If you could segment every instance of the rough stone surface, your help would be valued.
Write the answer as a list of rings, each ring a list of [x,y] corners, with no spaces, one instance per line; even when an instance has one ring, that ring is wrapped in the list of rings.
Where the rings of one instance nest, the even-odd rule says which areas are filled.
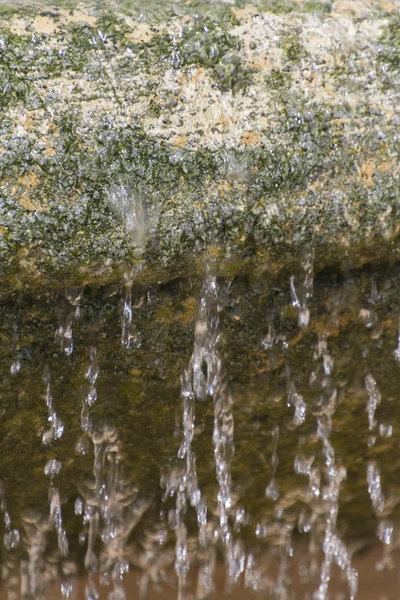
[[[120,275],[119,265],[145,260],[144,278],[152,280],[196,270],[196,260],[211,246],[235,265],[254,264],[276,257],[285,261],[304,244],[317,246],[317,260],[334,262],[338,254],[372,256],[378,243],[397,253],[399,178],[400,3],[383,0],[349,2],[257,1],[252,2],[175,2],[117,3],[103,7],[73,3],[0,6],[0,250],[3,291],[14,287],[111,279]]]

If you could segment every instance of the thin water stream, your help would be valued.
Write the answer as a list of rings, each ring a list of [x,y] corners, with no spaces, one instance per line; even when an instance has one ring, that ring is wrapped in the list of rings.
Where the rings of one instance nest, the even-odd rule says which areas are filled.
[[[74,598],[121,600],[131,598],[202,599],[224,595],[242,599],[255,592],[262,598],[320,600],[354,598],[395,599],[399,594],[400,504],[400,411],[398,403],[399,361],[400,265],[382,263],[348,271],[339,266],[318,271],[315,252],[307,249],[295,265],[246,275],[228,273],[215,260],[205,265],[203,277],[144,284],[143,267],[128,269],[124,282],[105,286],[68,289],[58,294],[45,290],[35,294],[16,292],[0,304],[3,325],[0,339],[1,415],[0,429],[1,599]]]

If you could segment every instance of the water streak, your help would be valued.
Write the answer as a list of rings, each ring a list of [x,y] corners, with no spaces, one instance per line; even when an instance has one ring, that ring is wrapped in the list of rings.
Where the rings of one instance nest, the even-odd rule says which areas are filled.
[[[302,395],[298,393],[295,386],[294,381],[291,377],[289,367],[287,367],[287,407],[294,407],[295,411],[294,414],[293,421],[296,426],[301,425],[305,421],[306,415],[307,407]]]
[[[265,493],[266,497],[273,501],[277,500],[279,496],[279,487],[275,479],[276,475],[277,467],[279,462],[277,448],[278,450],[279,432],[279,426],[274,426],[272,431],[273,445],[272,459],[271,460],[272,472],[270,482],[266,488]]]
[[[43,433],[42,440],[43,444],[47,445],[50,444],[54,441],[61,438],[64,432],[64,424],[59,418],[55,410],[51,389],[51,381],[49,368],[46,364],[43,375],[43,379],[46,385],[46,390],[45,399],[48,410],[48,420],[50,423],[50,428]]]
[[[55,338],[60,344],[61,350],[67,355],[72,354],[74,346],[73,337],[73,325],[80,315],[80,302],[84,289],[84,285],[83,287],[73,288],[65,290],[65,295],[58,306],[57,309],[59,324],[55,334]]]
[[[333,372],[334,362],[328,351],[326,338],[324,334],[318,341],[315,354],[315,358],[322,358],[324,373],[321,395],[314,412],[317,416],[317,435],[321,441],[326,473],[327,485],[323,489],[321,501],[325,517],[323,547],[324,557],[321,567],[320,584],[315,596],[315,600],[327,600],[332,567],[335,563],[344,573],[346,577],[351,600],[355,598],[358,586],[358,573],[352,566],[351,555],[346,545],[339,537],[337,531],[337,521],[339,509],[339,498],[341,482],[346,478],[346,467],[337,464],[335,451],[330,438],[333,424],[332,420],[337,406],[337,392],[331,380]],[[310,491],[315,498],[319,498],[320,475],[318,471],[314,471],[317,485],[312,487],[310,478]]]
[[[62,558],[68,556],[68,542],[66,532],[63,526],[61,503],[59,489],[53,485],[53,480],[59,473],[62,467],[61,461],[54,459],[50,459],[46,464],[44,470],[45,475],[50,478],[51,483],[48,492],[48,496],[50,507],[49,524],[56,530],[59,553]],[[45,397],[49,415],[48,419],[51,423],[50,430],[44,433],[42,437],[43,444],[47,445],[62,437],[64,430],[64,425],[59,419],[55,411],[51,392],[50,373],[48,366],[46,365],[43,376],[46,386],[46,393]]]
[[[365,387],[368,395],[367,412],[368,417],[369,429],[371,432],[377,424],[375,420],[375,413],[377,408],[381,401],[381,396],[376,382],[372,375],[368,373],[365,378]]]
[[[122,313],[122,322],[121,343],[126,349],[130,348],[131,341],[136,348],[140,347],[140,337],[138,332],[134,330],[134,328],[132,324],[133,320],[132,293],[133,285],[136,277],[140,272],[142,268],[141,263],[126,272],[124,276],[125,286],[125,294]]]
[[[290,289],[292,301],[292,305],[298,309],[298,323],[300,328],[304,328],[308,326],[310,318],[310,312],[306,301],[311,298],[313,294],[313,278],[314,256],[314,250],[310,249],[303,254],[300,263],[303,273],[303,278],[296,289],[295,276],[290,276]]]
[[[125,600],[126,594],[123,582],[124,576],[129,570],[129,563],[126,546],[129,537],[150,504],[150,500],[140,497],[138,489],[124,480],[122,473],[122,452],[118,432],[114,426],[107,424],[94,427],[89,410],[97,400],[96,382],[99,374],[99,366],[96,349],[92,347],[90,351],[90,363],[85,375],[89,385],[83,404],[81,415],[81,428],[87,440],[92,443],[94,456],[93,467],[93,479],[87,479],[79,485],[80,495],[75,502],[75,513],[83,517],[84,530],[80,536],[81,544],[87,542],[84,564],[89,576],[85,592],[87,600],[94,600],[99,596],[94,579],[94,573],[100,572],[100,580],[103,585],[112,585],[112,590],[109,595],[109,600]],[[80,438],[77,450],[86,454],[88,450],[84,442],[84,438]],[[96,545],[99,538],[102,543],[100,554],[96,555]]]
[[[377,514],[382,513],[385,505],[385,499],[382,491],[381,478],[380,471],[376,462],[370,461],[367,466],[367,476],[368,490],[371,500],[374,509]]]

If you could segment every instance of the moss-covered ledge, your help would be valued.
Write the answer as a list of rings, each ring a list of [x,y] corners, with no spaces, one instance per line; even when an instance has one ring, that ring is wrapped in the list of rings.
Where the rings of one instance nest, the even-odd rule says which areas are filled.
[[[373,0],[361,2],[253,1],[254,2],[163,2],[120,2],[115,7],[73,3],[0,6],[0,265],[3,291],[14,287],[111,279],[120,276],[121,266],[145,259],[148,268],[143,271],[148,279],[165,277],[165,272],[180,274],[197,266],[199,257],[211,246],[218,247],[232,269],[254,266],[286,256],[288,260],[303,244],[317,246],[317,260],[334,262],[340,254],[356,262],[366,256],[373,257],[378,246],[397,254],[399,182],[400,13],[394,2]]]

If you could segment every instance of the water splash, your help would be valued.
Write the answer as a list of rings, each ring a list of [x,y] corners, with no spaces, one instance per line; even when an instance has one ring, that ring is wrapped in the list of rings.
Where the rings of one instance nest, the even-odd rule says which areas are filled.
[[[198,318],[196,322],[194,351],[192,356],[193,384],[197,399],[203,400],[208,396],[213,397],[214,415],[213,443],[217,482],[219,487],[217,495],[217,499],[219,514],[219,535],[224,547],[227,567],[227,590],[234,586],[244,569],[245,556],[241,546],[240,540],[234,540],[229,520],[234,504],[231,487],[231,463],[234,452],[234,433],[233,402],[222,371],[222,362],[219,352],[220,333],[219,332],[220,292],[216,277],[209,275],[204,281],[201,294]]]
[[[194,434],[195,414],[195,400],[205,400],[208,395],[214,395],[217,372],[220,367],[220,360],[217,354],[216,346],[218,339],[218,319],[216,297],[216,279],[212,277],[204,281],[202,288],[195,327],[195,336],[193,352],[187,367],[183,371],[181,378],[181,397],[183,412],[183,439],[177,456],[184,461],[184,469],[177,477],[173,472],[166,484],[166,494],[171,495],[176,494],[176,505],[173,526],[176,538],[175,555],[175,571],[178,577],[179,598],[183,598],[190,563],[188,554],[187,539],[187,529],[185,523],[185,515],[188,502],[196,511],[199,533],[199,543],[201,547],[205,548],[207,544],[207,506],[202,496],[197,480],[196,461],[192,446]],[[212,576],[213,572],[213,553],[202,566],[198,585],[199,593],[208,589],[213,590]]]
[[[358,582],[358,575],[356,570],[352,567],[351,560],[351,556],[345,544],[338,536],[336,531],[336,527],[339,505],[339,493],[341,482],[346,478],[346,469],[343,467],[336,467],[335,453],[332,445],[327,437],[323,437],[323,450],[328,476],[328,486],[324,492],[323,499],[328,503],[328,509],[326,521],[326,530],[323,544],[324,558],[321,570],[321,581],[318,591],[315,596],[316,600],[326,600],[328,597],[328,588],[331,576],[331,568],[332,564],[336,564],[346,575],[349,588],[349,593],[351,600],[355,598],[357,592]]]
[[[1,577],[4,583],[7,593],[8,600],[18,600],[19,596],[18,591],[18,559],[15,551],[20,544],[21,540],[20,530],[12,527],[11,517],[7,507],[6,496],[3,483],[0,480],[0,512],[3,517],[4,532],[3,537],[3,562],[1,572]]]
[[[183,439],[177,456],[185,461],[184,484],[185,490],[191,505],[196,511],[198,524],[200,532],[200,539],[203,540],[204,533],[204,529],[207,519],[207,507],[198,485],[196,466],[196,459],[192,448],[192,444],[194,435],[195,417],[195,396],[191,381],[192,379],[189,365],[189,369],[185,369],[181,377],[181,396],[183,411]]]
[[[22,560],[20,565],[21,579],[20,585],[21,597],[25,599],[31,597],[40,600],[44,599],[44,595],[47,583],[53,579],[54,575],[50,570],[50,566],[45,559],[45,553],[47,542],[47,535],[51,528],[51,525],[48,518],[44,517],[39,511],[31,510],[25,510],[22,516],[22,523],[24,531],[24,545],[28,556],[28,560]]]
[[[110,204],[116,214],[120,219],[126,230],[132,238],[133,243],[140,253],[143,252],[145,244],[152,229],[155,225],[158,217],[158,207],[151,204],[149,199],[143,188],[135,188],[129,185],[121,185],[112,185],[108,191],[108,196]]]
[[[392,554],[395,547],[394,538],[394,526],[392,521],[388,519],[380,519],[378,523],[377,530],[377,536],[379,540],[383,543],[383,553],[382,558],[376,565],[377,570],[390,570],[394,568],[394,563]]]
[[[220,293],[216,277],[208,274],[202,285],[195,327],[195,335],[193,352],[181,378],[181,396],[183,411],[183,439],[177,456],[185,461],[182,473],[172,473],[166,483],[167,495],[176,495],[176,506],[172,523],[176,538],[176,549],[175,570],[178,577],[179,597],[183,598],[190,564],[185,516],[189,504],[196,510],[199,533],[198,539],[202,557],[198,578],[197,593],[200,599],[214,590],[213,578],[216,557],[214,546],[217,539],[221,540],[225,553],[227,568],[227,586],[233,585],[244,568],[244,556],[240,543],[234,542],[229,518],[232,513],[233,505],[230,464],[233,456],[233,438],[234,426],[232,410],[233,403],[222,374],[222,364],[218,348],[220,337],[219,329]],[[192,447],[195,418],[195,400],[204,401],[209,397],[213,398],[214,416],[213,440],[216,474],[218,485],[217,501],[219,525],[216,529],[207,519],[207,506],[198,485],[196,470],[196,461]]]
[[[337,401],[337,393],[331,381],[334,365],[333,359],[328,351],[326,336],[319,336],[314,358],[322,358],[324,372],[323,391],[314,411],[317,416],[317,435],[321,442],[326,471],[327,486],[323,488],[321,501],[325,516],[323,549],[324,557],[321,567],[320,582],[318,589],[315,594],[315,600],[327,600],[332,567],[335,563],[344,573],[346,577],[351,600],[355,598],[358,586],[358,573],[352,566],[351,555],[346,545],[339,537],[337,531],[337,521],[339,509],[339,501],[340,487],[347,474],[346,469],[343,465],[337,465],[335,451],[330,438],[333,424],[332,419],[336,409]],[[320,497],[320,473],[316,469],[313,474],[314,487],[310,476],[310,492],[316,498]]]
[[[135,347],[140,347],[140,337],[137,331],[132,331],[133,316],[132,297],[132,288],[136,278],[143,268],[142,257],[148,239],[158,220],[159,208],[153,197],[148,196],[144,188],[123,184],[114,184],[108,191],[108,197],[111,207],[123,224],[126,230],[131,237],[135,249],[136,257],[140,260],[137,264],[127,269],[124,274],[125,288],[125,294],[122,313],[122,324],[121,343],[127,350],[133,342]]]
[[[306,300],[313,296],[314,286],[314,270],[315,252],[313,248],[305,250],[301,258],[300,264],[304,272],[303,288]]]

